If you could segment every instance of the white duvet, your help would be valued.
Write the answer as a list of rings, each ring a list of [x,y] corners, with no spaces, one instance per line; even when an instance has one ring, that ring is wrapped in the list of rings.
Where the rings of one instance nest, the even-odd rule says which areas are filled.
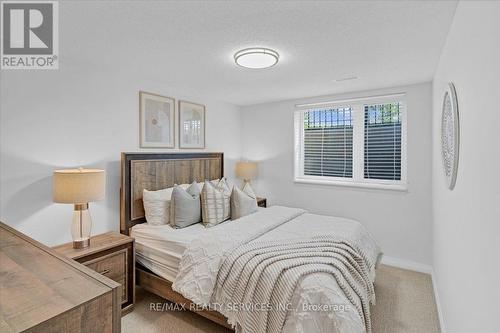
[[[372,263],[376,263],[381,251],[363,226],[354,220],[310,214],[300,209],[274,206],[233,221],[229,221],[215,227],[207,229],[203,236],[192,241],[182,256],[178,273],[172,286],[174,290],[199,305],[209,305],[216,284],[217,274],[220,266],[228,253],[237,246],[254,241],[283,240],[295,238],[313,237],[319,235],[332,234],[350,240],[370,254]],[[317,273],[306,276],[299,284],[295,291],[285,323],[283,332],[302,332],[306,333],[337,332],[365,332],[363,320],[352,306],[338,285],[334,277],[325,273]],[[370,276],[373,282],[375,276],[375,267],[371,267]],[[245,332],[244,327],[237,327],[237,331]]]

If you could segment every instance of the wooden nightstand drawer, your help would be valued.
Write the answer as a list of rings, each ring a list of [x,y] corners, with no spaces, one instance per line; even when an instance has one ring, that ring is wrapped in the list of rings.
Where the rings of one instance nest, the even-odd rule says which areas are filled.
[[[122,287],[121,290],[121,304],[122,304],[126,303],[129,299],[128,298],[127,289],[128,291],[127,284],[127,279],[125,278],[122,279],[116,282],[120,283]]]
[[[135,243],[133,238],[125,235],[119,234],[115,232],[109,232],[91,237],[90,246],[82,249],[74,249],[71,242],[53,248],[58,252],[82,264],[108,278],[120,284],[120,288],[117,293],[120,298],[122,310],[122,315],[132,310],[135,299]]]
[[[127,249],[122,249],[122,250],[88,261],[81,263],[99,273],[121,284],[122,303],[126,302],[128,298],[127,295],[127,278],[128,274],[127,269]]]

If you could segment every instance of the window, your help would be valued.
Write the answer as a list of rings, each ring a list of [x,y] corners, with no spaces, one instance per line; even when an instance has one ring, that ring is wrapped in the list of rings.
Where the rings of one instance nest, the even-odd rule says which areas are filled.
[[[406,160],[405,105],[402,99],[403,95],[344,101],[314,108],[295,111],[295,181],[300,182],[359,186],[400,189],[406,189]]]
[[[311,111],[304,113],[304,175],[313,176],[344,177],[352,177],[352,153],[353,143],[352,110],[349,108],[341,108],[337,109],[324,109]]]

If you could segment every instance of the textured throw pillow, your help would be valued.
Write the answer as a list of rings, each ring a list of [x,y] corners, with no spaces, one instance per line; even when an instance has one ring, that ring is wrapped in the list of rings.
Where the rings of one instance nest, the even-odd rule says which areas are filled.
[[[230,218],[230,202],[231,190],[224,178],[222,178],[216,186],[211,182],[205,181],[201,194],[202,218],[203,224],[207,227],[213,226]]]
[[[143,191],[143,203],[146,219],[148,224],[153,225],[163,225],[169,223],[170,208],[170,204],[173,187],[168,188],[156,191],[149,191],[145,189]]]
[[[201,193],[202,190],[204,185],[204,182],[200,182],[198,183],[197,183]],[[220,181],[219,179],[215,179],[210,181],[213,185],[217,185]]]
[[[175,186],[172,192],[170,207],[170,223],[172,227],[179,228],[183,228],[201,221],[200,194],[199,188],[196,182],[194,182],[186,189],[184,189],[180,186]]]
[[[242,190],[241,190],[234,186],[231,197],[231,219],[237,219],[250,214],[257,212],[258,208],[257,202],[257,198],[254,192],[249,183],[246,183]]]
[[[245,193],[256,200],[257,200],[257,197],[254,191],[249,182],[246,182],[242,190]]]
[[[224,177],[219,180],[217,180],[214,184],[214,180],[210,182],[217,187],[217,188],[222,189],[224,193],[230,195],[232,191],[232,187],[229,183],[228,180]]]

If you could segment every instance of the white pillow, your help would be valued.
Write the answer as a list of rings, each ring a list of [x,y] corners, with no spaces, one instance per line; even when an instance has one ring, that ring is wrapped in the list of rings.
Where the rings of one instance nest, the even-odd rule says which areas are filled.
[[[180,186],[175,186],[172,192],[170,206],[170,226],[177,228],[183,228],[201,221],[200,191],[197,183],[193,182],[187,189],[184,189]]]
[[[143,203],[146,219],[148,224],[153,225],[163,225],[169,223],[170,207],[170,203],[173,187],[161,190],[153,191],[143,190]]]
[[[169,224],[170,218],[170,203],[173,190],[174,187],[164,189],[155,191],[143,190],[143,203],[145,214],[146,219],[148,224],[153,225],[160,225]],[[189,184],[181,184],[180,187],[186,189],[189,187]]]
[[[257,197],[254,191],[249,182],[246,182],[242,190],[245,193],[256,200],[257,200]]]
[[[225,193],[230,195],[232,191],[232,186],[227,179],[227,178],[224,177],[219,180],[215,181],[211,181],[212,184],[218,188],[223,190],[224,192]]]
[[[243,188],[243,191],[234,186],[231,196],[231,219],[235,220],[244,216],[257,212],[258,208],[257,202],[257,198],[254,192],[249,183],[246,183]]]

